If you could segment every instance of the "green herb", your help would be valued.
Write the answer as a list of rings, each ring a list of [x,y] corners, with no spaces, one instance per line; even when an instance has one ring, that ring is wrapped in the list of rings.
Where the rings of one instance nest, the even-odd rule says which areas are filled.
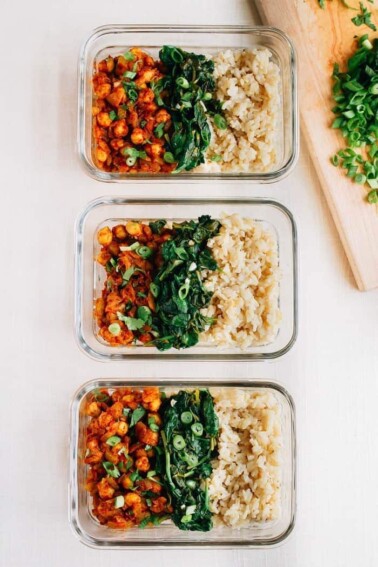
[[[202,314],[201,310],[209,305],[213,293],[205,287],[201,274],[203,270],[213,271],[217,269],[217,265],[207,245],[208,240],[219,233],[220,222],[208,216],[202,216],[196,221],[192,220],[181,223],[173,223],[173,233],[172,238],[164,243],[161,249],[162,257],[162,264],[149,288],[156,299],[156,305],[152,327],[159,335],[152,343],[160,350],[166,350],[172,348],[187,348],[197,344],[200,335],[213,321]]]
[[[108,331],[114,336],[118,336],[121,332],[121,328],[119,324],[117,323],[113,323],[108,326]]]
[[[136,149],[136,148],[129,147],[127,148],[122,148],[121,153],[125,156],[129,156],[133,158],[139,158],[144,159],[148,156],[147,155],[145,151]]]
[[[149,524],[151,523],[156,526],[158,525],[167,519],[169,519],[169,515],[162,515],[162,516],[151,514],[152,515],[146,517],[138,524],[138,528],[143,529]]]
[[[159,426],[157,425],[154,417],[149,417],[148,420],[148,425],[149,427],[152,431],[157,432],[159,431]]]
[[[363,4],[363,2],[359,2],[360,8],[360,13],[350,20],[357,26],[365,25],[367,26],[374,31],[378,30],[377,29],[375,25],[371,20],[372,14],[368,10]]]
[[[168,142],[168,154],[173,154],[173,160],[168,163],[177,163],[175,174],[184,170],[188,171],[196,167],[205,161],[204,155],[210,143],[211,133],[207,117],[217,114],[221,115],[222,110],[220,101],[213,97],[216,87],[214,76],[214,62],[203,55],[194,54],[173,46],[164,46],[159,53],[160,58],[166,69],[166,75],[158,82],[159,97],[171,116],[173,132]]]
[[[111,445],[109,446],[113,447],[119,443],[120,443],[121,439],[120,437],[116,436],[111,436],[106,440],[106,444]]]
[[[333,109],[336,117],[332,124],[332,128],[339,129],[346,140],[347,146],[330,159],[332,164],[344,169],[347,176],[358,184],[367,185],[373,190],[378,182],[378,124],[378,43],[377,39],[370,41],[367,35],[363,35],[358,40],[358,48],[349,59],[345,71],[341,71],[339,65],[335,64],[333,74],[334,83],[333,88],[333,97],[336,104]]]
[[[110,399],[108,395],[100,390],[101,389],[96,389],[93,391],[93,395],[96,401],[100,403],[106,402]]]
[[[135,102],[138,98],[138,94],[137,90],[138,88],[135,82],[131,81],[124,81],[122,84],[128,98],[131,102]]]
[[[227,123],[224,117],[219,114],[216,114],[214,117],[214,123],[216,127],[222,130],[226,129],[227,127]]]
[[[162,480],[166,489],[171,496],[173,509],[172,521],[182,530],[209,531],[212,527],[212,515],[209,508],[208,479],[212,472],[211,460],[216,456],[215,448],[218,432],[214,427],[217,419],[211,395],[207,390],[197,390],[193,391],[181,391],[176,395],[164,401],[161,408],[162,421],[161,438],[159,447],[163,450],[157,455],[156,466],[156,472]],[[192,428],[195,423],[203,427],[203,433],[200,437],[193,433]],[[192,415],[194,423],[188,427],[189,421],[187,415]]]
[[[124,58],[128,61],[133,61],[135,60],[135,56],[132,52],[128,51],[129,52],[124,53]]]
[[[167,163],[175,163],[175,159],[173,154],[170,152],[165,152],[163,156],[164,161]]]
[[[135,481],[140,479],[141,477],[138,471],[134,471],[134,472],[130,474],[130,479],[132,482],[136,482]]]
[[[149,226],[154,234],[156,234],[160,235],[163,229],[167,223],[167,221],[163,219],[158,219],[160,220],[152,221],[149,224]]]
[[[215,162],[219,162],[222,161],[222,156],[218,154],[215,154],[215,155],[211,157],[211,161]]]
[[[164,136],[164,132],[165,124],[162,122],[155,127],[154,131],[154,135],[158,138],[162,138],[163,134]]]
[[[115,111],[113,110],[112,110],[109,112],[109,116],[112,121],[114,121],[117,117],[117,115]]]
[[[143,418],[146,413],[146,411],[142,406],[138,406],[133,412],[131,416],[130,425],[130,427],[132,427],[139,421]]]
[[[142,329],[146,323],[143,319],[139,318],[135,318],[123,315],[121,312],[117,312],[117,316],[120,321],[124,322],[127,327],[130,331],[134,331]]]
[[[357,9],[353,7],[348,4],[346,0],[340,0],[342,5],[350,9],[355,10]],[[319,6],[323,9],[324,9],[326,5],[325,0],[318,0]],[[369,2],[373,2],[375,0],[368,0]]]
[[[115,464],[108,461],[106,461],[102,463],[102,464],[108,475],[114,478],[119,478],[121,473],[120,472]]]

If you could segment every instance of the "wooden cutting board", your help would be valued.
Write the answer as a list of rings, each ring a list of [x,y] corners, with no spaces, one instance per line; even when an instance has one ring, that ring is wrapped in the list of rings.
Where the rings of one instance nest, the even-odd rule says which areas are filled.
[[[256,4],[264,23],[285,31],[293,41],[297,52],[299,79],[299,102],[302,130],[305,137],[326,198],[358,286],[359,290],[367,290],[378,287],[378,207],[366,202],[367,189],[351,182],[341,169],[335,168],[330,162],[330,157],[346,144],[338,132],[329,128],[335,117],[330,109],[333,105],[331,97],[331,76],[334,62],[343,63],[355,49],[354,36],[368,33],[370,38],[374,36],[374,32],[365,26],[357,27],[350,21],[357,13],[343,6],[341,0],[326,1],[326,9],[320,9],[317,0],[256,0]],[[363,1],[373,15],[373,20],[378,26],[378,10],[370,3]],[[353,6],[358,6],[357,0],[349,0]]]

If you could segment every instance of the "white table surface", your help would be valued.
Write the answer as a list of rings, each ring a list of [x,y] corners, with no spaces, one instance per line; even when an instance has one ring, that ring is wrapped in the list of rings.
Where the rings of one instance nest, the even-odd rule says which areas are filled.
[[[215,567],[248,566],[263,567],[344,567],[377,565],[378,461],[378,369],[377,350],[378,292],[358,293],[304,144],[296,171],[279,185],[255,187],[219,186],[218,195],[260,195],[276,197],[291,209],[298,223],[300,250],[300,329],[298,341],[291,354],[271,364],[130,363],[103,364],[89,359],[77,348],[73,334],[73,227],[75,218],[88,201],[103,194],[127,194],[128,186],[103,185],[87,177],[77,160],[75,147],[77,82],[76,73],[78,51],[82,41],[94,27],[107,23],[259,23],[253,4],[243,0],[194,0],[182,2],[171,0],[135,2],[125,0],[57,2],[39,0],[18,2],[3,0],[1,28],[0,147],[2,220],[0,224],[2,253],[1,302],[1,473],[1,538],[0,565],[6,567],[112,567],[119,565],[170,567],[211,564]],[[194,375],[208,377],[261,377],[277,380],[288,388],[296,400],[299,452],[297,525],[288,542],[276,549],[253,551],[97,551],[85,547],[75,538],[69,526],[67,509],[69,408],[71,396],[81,383],[94,377],[189,377]],[[181,189],[139,185],[138,194],[176,197]],[[202,188],[191,185],[192,196],[203,196]]]

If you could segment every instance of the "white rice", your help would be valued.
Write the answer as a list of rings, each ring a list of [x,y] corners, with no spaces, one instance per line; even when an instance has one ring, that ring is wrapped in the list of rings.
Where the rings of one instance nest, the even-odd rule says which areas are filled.
[[[281,504],[281,424],[280,406],[277,399],[273,393],[260,390],[248,392],[239,388],[215,389],[211,388],[211,393],[213,397],[220,424],[220,433],[218,446],[219,456],[213,463],[213,471],[210,482],[209,489],[212,511],[214,515],[215,525],[223,525],[239,528],[255,522],[263,522],[275,520],[280,516]]]
[[[276,239],[272,232],[259,222],[235,214],[221,216],[222,225],[219,235],[209,241],[208,245],[220,270],[206,274],[205,285],[213,294],[210,306],[203,311],[206,316],[215,318],[215,323],[200,336],[202,341],[224,347],[237,347],[243,349],[272,342],[277,334],[281,318],[281,313],[278,306],[279,286],[278,248]]]
[[[227,50],[219,53],[213,58],[215,66],[214,74],[217,84],[216,97],[223,102],[224,115],[228,125],[227,129],[221,130],[211,120],[212,130],[211,142],[206,157],[206,162],[195,171],[204,172],[265,172],[273,170],[278,161],[278,132],[280,101],[280,76],[279,67],[272,60],[272,53],[266,48],[257,48],[252,50]],[[221,161],[211,161],[218,155]]]

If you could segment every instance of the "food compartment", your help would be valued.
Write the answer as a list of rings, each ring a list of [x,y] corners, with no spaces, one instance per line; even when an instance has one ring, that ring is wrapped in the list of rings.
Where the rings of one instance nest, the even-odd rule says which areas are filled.
[[[150,201],[144,206],[133,201],[111,199],[108,203],[100,200],[91,204],[78,222],[78,231],[76,327],[79,344],[89,354],[104,359],[121,359],[130,356],[143,357],[260,358],[273,358],[287,351],[294,342],[296,333],[296,247],[295,226],[288,211],[274,202],[230,201],[206,203],[198,201],[182,201],[177,205],[168,205],[162,201]],[[150,224],[153,228],[162,221],[162,234],[152,234]],[[131,226],[140,236],[130,236],[126,229]],[[118,238],[120,232],[126,237]]]
[[[82,542],[93,547],[123,548],[144,547],[254,547],[275,545],[284,540],[293,528],[295,516],[295,420],[292,400],[283,388],[273,383],[249,381],[230,383],[217,383],[200,380],[195,383],[177,381],[166,383],[162,380],[134,383],[117,380],[100,380],[87,383],[77,392],[73,400],[71,418],[71,438],[70,519],[72,527]],[[164,403],[169,405],[170,400],[177,399],[178,392],[192,393],[194,399],[206,392],[213,398],[215,412],[218,417],[220,434],[212,455],[213,474],[208,478],[211,515],[210,524],[187,524],[188,530],[179,529],[170,518],[162,517],[160,522],[147,522],[142,519],[140,527],[129,525],[127,529],[114,529],[114,516],[109,525],[101,525],[93,512],[94,506],[92,498],[86,489],[90,465],[83,463],[91,452],[87,449],[87,428],[92,419],[88,414],[89,405],[99,393],[120,396],[126,391],[142,392],[157,387],[166,399]],[[235,452],[233,434],[229,433],[230,423],[237,423],[239,435],[244,436],[243,428],[247,427],[247,421],[252,451],[246,462],[242,451],[249,450],[244,439],[234,457],[235,467],[243,466],[248,479],[249,491],[251,486],[256,493],[249,499],[245,498],[243,482],[240,471],[232,469],[226,451]],[[234,481],[228,486],[233,488],[226,499],[224,494],[226,483],[219,490],[223,477],[222,467],[227,475],[238,474],[239,493]],[[161,431],[166,431],[166,413],[161,409],[162,421],[160,425]],[[152,473],[158,482],[164,483],[164,477],[160,470]],[[128,505],[121,501],[122,514],[118,508],[117,515],[128,514]],[[132,494],[141,494],[137,487],[140,482],[136,480]],[[194,515],[196,506],[191,505],[187,511]],[[183,515],[183,521],[190,522],[193,516]],[[178,435],[174,436],[173,443],[177,444]],[[222,447],[220,454],[217,449],[219,442]],[[121,490],[128,501],[127,491]],[[180,424],[184,429],[191,426]],[[191,531],[205,529],[209,531]],[[109,401],[109,406],[115,402]]]
[[[106,26],[96,29],[83,46],[80,59],[79,108],[79,152],[88,173],[101,181],[129,181],[133,179],[168,179],[176,181],[182,179],[248,179],[256,181],[275,181],[288,173],[295,163],[298,151],[298,133],[295,55],[292,44],[285,34],[276,29],[226,26],[197,27],[131,26]],[[190,124],[190,136],[186,129],[186,124]]]

